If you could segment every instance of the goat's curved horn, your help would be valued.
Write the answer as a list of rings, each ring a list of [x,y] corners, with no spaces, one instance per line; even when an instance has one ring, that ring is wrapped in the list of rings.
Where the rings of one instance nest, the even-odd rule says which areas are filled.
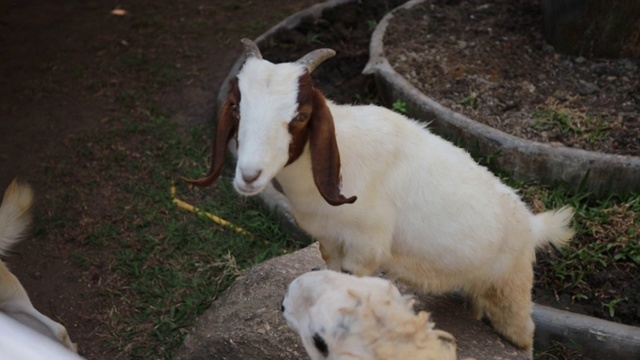
[[[323,49],[318,49],[310,52],[295,62],[302,65],[306,67],[309,73],[313,72],[316,67],[329,58],[333,57],[337,53],[333,50],[328,48],[321,48]]]
[[[245,38],[244,38],[240,40],[243,44],[245,49],[245,54],[246,58],[256,58],[260,60],[263,59],[263,58],[259,49],[256,43],[249,39]]]

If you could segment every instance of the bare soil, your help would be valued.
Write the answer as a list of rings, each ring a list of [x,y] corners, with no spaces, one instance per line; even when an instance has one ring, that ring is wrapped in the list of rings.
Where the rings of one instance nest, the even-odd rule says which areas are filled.
[[[392,66],[415,86],[442,104],[475,120],[516,136],[541,142],[556,143],[569,147],[615,154],[640,156],[640,59],[595,59],[558,54],[544,41],[542,12],[539,0],[500,0],[488,2],[481,0],[436,0],[399,13],[389,26],[385,35],[385,52]]]

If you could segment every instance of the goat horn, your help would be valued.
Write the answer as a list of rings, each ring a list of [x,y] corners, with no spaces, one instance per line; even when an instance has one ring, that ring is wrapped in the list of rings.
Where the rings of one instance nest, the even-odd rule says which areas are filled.
[[[244,38],[240,40],[243,44],[245,49],[245,54],[246,58],[256,58],[260,60],[263,59],[263,58],[259,49],[256,43],[249,39],[245,38]]]
[[[324,61],[331,57],[333,57],[336,53],[333,49],[324,48],[318,49],[310,52],[295,62],[302,65],[306,67],[309,73],[313,72],[314,69]]]

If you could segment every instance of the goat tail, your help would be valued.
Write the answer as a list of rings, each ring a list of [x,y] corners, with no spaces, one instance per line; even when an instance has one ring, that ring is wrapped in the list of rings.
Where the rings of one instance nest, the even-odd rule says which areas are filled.
[[[4,255],[9,249],[23,237],[31,221],[30,209],[33,201],[33,191],[29,185],[21,183],[14,179],[6,190],[0,208],[0,255]]]
[[[573,208],[569,206],[565,206],[560,209],[549,211],[535,215],[532,222],[533,222],[534,235],[536,240],[536,247],[541,247],[550,244],[557,247],[561,247],[567,244],[575,234],[575,232],[570,226],[571,221],[575,212]]]

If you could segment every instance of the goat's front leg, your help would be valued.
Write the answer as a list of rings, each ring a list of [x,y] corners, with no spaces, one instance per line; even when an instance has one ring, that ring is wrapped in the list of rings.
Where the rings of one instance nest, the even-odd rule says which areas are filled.
[[[358,276],[368,276],[374,274],[385,260],[391,258],[391,247],[393,236],[391,228],[388,229],[384,227],[384,222],[376,225],[371,224],[367,227],[363,227],[366,231],[349,231],[346,228],[342,235],[342,239],[326,238],[319,238],[320,250],[328,269],[351,274]]]
[[[342,272],[351,274],[357,276],[369,276],[375,273],[381,265],[381,261],[375,249],[364,249],[351,246],[347,251],[346,249],[340,268]]]
[[[344,252],[341,244],[337,240],[326,238],[320,238],[319,241],[319,248],[323,259],[327,265],[327,268],[334,271],[342,272],[342,263],[344,256]]]
[[[329,270],[351,274],[358,276],[365,276],[370,275],[377,269],[377,263],[375,260],[365,261],[353,261],[359,259],[361,260],[363,252],[352,250],[352,255],[348,259],[345,255],[344,247],[340,243],[332,241],[320,241],[320,251],[323,259],[327,265]]]
[[[342,244],[343,255],[341,266],[341,270],[357,276],[369,276],[375,273],[386,260],[391,257],[391,252],[392,234],[391,230],[386,231],[381,226],[368,228],[368,230],[376,230],[371,232],[361,233],[351,232],[350,236],[345,238]]]

